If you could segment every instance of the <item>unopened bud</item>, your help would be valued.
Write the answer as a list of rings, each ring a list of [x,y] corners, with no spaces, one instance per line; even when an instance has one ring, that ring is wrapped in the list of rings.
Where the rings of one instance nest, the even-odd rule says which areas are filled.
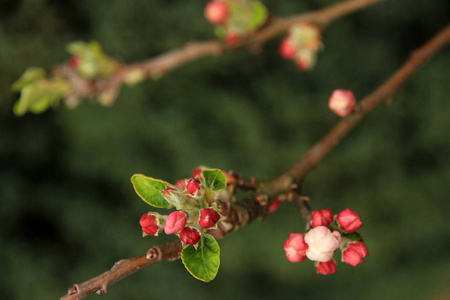
[[[334,215],[333,214],[331,210],[327,209],[320,209],[322,210],[317,210],[313,211],[312,216],[312,220],[311,225],[314,229],[314,227],[323,226],[327,226],[333,222]]]
[[[341,238],[340,233],[337,231],[331,232],[327,227],[323,226],[319,226],[312,229],[306,233],[305,237],[305,241],[308,245],[308,250],[307,248],[306,254],[309,259],[314,261],[325,262],[329,261],[332,257],[334,252],[339,246]]]
[[[194,228],[186,227],[181,231],[180,235],[180,239],[184,244],[193,245],[197,244],[199,242],[200,238],[200,232]]]
[[[221,24],[225,23],[229,15],[230,11],[226,3],[222,1],[218,0],[213,0],[215,1],[211,1],[206,5],[204,13],[206,18],[210,23],[215,24]]]
[[[289,42],[289,37],[285,37],[281,42],[279,48],[279,52],[281,56],[282,57],[286,59],[293,59],[296,54],[298,50],[294,45]]]
[[[308,244],[305,242],[303,234],[295,233],[290,233],[290,234],[289,238],[285,241],[284,245],[284,249],[286,254],[287,259],[291,262],[296,263],[304,261],[306,258],[306,252],[308,248]]]
[[[356,105],[356,100],[352,91],[348,90],[344,90],[336,89],[338,90],[334,90],[329,100],[329,108],[337,115],[341,117],[344,117],[351,113],[354,109]]]
[[[326,262],[320,262],[316,265],[316,269],[318,274],[326,275],[335,274],[336,272],[336,262],[332,259]]]
[[[77,56],[72,56],[68,61],[68,65],[73,69],[77,69],[80,64],[80,58]]]
[[[346,263],[355,267],[360,264],[366,261],[363,259],[369,255],[367,247],[364,242],[356,242],[354,243],[350,243],[343,253],[343,259]]]
[[[157,236],[160,230],[158,218],[154,214],[150,213],[147,213],[143,214],[139,222],[142,229],[144,233],[144,237],[146,235]]]
[[[278,209],[281,204],[281,200],[280,198],[276,198],[276,200],[275,198],[269,206],[268,209],[268,213],[273,213],[278,210]]]
[[[166,220],[165,224],[164,225],[164,230],[166,234],[173,234],[178,232],[182,230],[186,225],[186,213],[181,211],[175,211],[171,213],[170,213]]]
[[[341,229],[347,232],[355,232],[361,227],[362,223],[361,219],[358,213],[351,210],[351,209],[347,208],[339,213],[337,216],[337,222]]]
[[[189,179],[186,184],[186,188],[190,194],[194,196],[195,195],[200,191],[201,191],[201,185],[199,180],[195,179]]]
[[[201,227],[206,228],[210,228],[216,225],[217,221],[218,222],[220,218],[220,216],[218,212],[211,208],[205,208],[200,211],[200,217],[198,222]]]

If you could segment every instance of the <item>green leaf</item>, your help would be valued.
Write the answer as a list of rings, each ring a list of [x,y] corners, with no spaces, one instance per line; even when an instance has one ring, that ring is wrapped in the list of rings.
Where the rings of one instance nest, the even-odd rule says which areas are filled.
[[[115,65],[114,60],[104,53],[101,46],[98,42],[94,41],[87,43],[79,41],[71,43],[67,45],[67,51],[71,54],[80,58],[80,63],[76,70],[82,75],[87,78],[106,77],[112,74],[115,70]]]
[[[220,262],[220,248],[217,242],[214,237],[208,234],[203,234],[197,248],[196,250],[194,246],[190,245],[183,249],[181,253],[181,258],[184,265],[191,275],[197,279],[208,282],[214,279],[217,274],[219,268]]]
[[[155,207],[162,208],[166,208],[170,206],[170,203],[163,197],[162,192],[166,187],[170,183],[160,180],[145,176],[141,174],[136,174],[131,177],[131,181],[137,194],[146,202],[150,205]]]
[[[252,14],[249,25],[249,29],[251,30],[255,30],[261,26],[263,25],[267,18],[268,13],[266,7],[259,1],[254,1],[253,4],[252,10]]]
[[[202,173],[203,177],[205,180],[206,187],[214,191],[218,191],[223,189],[227,187],[227,182],[225,176],[221,170],[219,169],[206,169],[208,170],[203,170]]]
[[[39,79],[44,78],[46,74],[44,69],[35,67],[31,67],[31,68],[26,69],[24,73],[17,81],[13,83],[12,88],[13,91],[19,91],[27,85]]]

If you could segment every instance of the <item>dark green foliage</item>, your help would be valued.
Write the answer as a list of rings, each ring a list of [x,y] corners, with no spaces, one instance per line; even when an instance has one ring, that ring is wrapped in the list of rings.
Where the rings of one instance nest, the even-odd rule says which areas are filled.
[[[84,281],[109,269],[116,260],[145,253],[150,246],[176,239],[168,236],[142,238],[138,222],[141,215],[151,209],[135,193],[129,179],[133,173],[141,173],[170,182],[187,177],[196,166],[202,165],[234,170],[246,177],[272,179],[284,172],[338,120],[327,108],[327,100],[334,88],[352,89],[358,100],[372,91],[406,60],[412,51],[448,23],[450,6],[448,1],[387,1],[332,23],[324,34],[325,51],[320,53],[316,68],[311,73],[299,73],[291,62],[283,61],[277,54],[278,41],[271,41],[257,57],[242,50],[216,58],[206,58],[183,67],[157,81],[146,81],[133,88],[124,87],[116,104],[110,109],[86,102],[73,111],[62,108],[39,115],[12,116],[13,101],[18,95],[11,95],[10,86],[27,67],[39,66],[47,69],[67,59],[65,44],[75,40],[98,40],[109,56],[127,62],[138,61],[183,45],[188,41],[213,38],[213,29],[203,17],[204,1],[149,0],[145,1],[81,1],[7,0],[0,3],[0,252],[1,264],[0,291],[3,299],[58,299],[73,282]],[[448,291],[447,284],[450,280],[450,229],[448,225],[450,168],[450,120],[449,49],[445,49],[422,68],[397,94],[392,105],[380,107],[346,138],[305,182],[304,192],[311,196],[313,209],[330,208],[336,213],[348,207],[360,214],[364,222],[361,230],[370,252],[367,262],[356,268],[338,263],[338,275],[326,277],[317,275],[312,263],[291,264],[285,259],[282,245],[290,232],[303,232],[304,225],[293,205],[283,204],[278,212],[265,220],[241,229],[221,241],[221,268],[216,279],[207,285],[191,277],[180,263],[164,262],[143,270],[111,287],[103,299],[180,299],[184,297],[195,299],[344,299],[348,294],[361,299],[430,299]],[[306,1],[265,1],[269,10],[276,15],[288,15],[334,3],[330,0]]]

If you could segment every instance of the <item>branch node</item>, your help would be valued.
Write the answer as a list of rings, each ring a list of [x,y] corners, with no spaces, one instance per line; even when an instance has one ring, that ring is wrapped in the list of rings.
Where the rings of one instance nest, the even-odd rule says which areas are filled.
[[[154,247],[150,249],[149,249],[146,254],[146,259],[148,260],[152,259],[156,259],[160,255],[160,251],[159,251],[158,247]]]
[[[77,284],[72,285],[74,286],[69,287],[67,294],[70,295],[72,295],[78,293],[79,289],[79,285]]]

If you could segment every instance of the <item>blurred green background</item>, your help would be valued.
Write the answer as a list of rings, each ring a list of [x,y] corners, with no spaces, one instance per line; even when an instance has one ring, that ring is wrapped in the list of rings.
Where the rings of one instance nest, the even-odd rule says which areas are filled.
[[[441,0],[388,1],[336,21],[324,33],[325,51],[320,53],[317,67],[310,73],[300,73],[291,62],[282,60],[277,53],[279,39],[271,41],[258,56],[240,50],[217,58],[205,58],[176,70],[158,81],[147,81],[134,88],[124,88],[116,104],[111,109],[87,102],[73,110],[63,108],[40,115],[12,116],[12,105],[19,95],[10,93],[10,86],[28,66],[50,67],[66,60],[65,45],[74,40],[98,40],[108,54],[130,64],[184,45],[187,41],[213,38],[212,28],[203,17],[204,1],[160,0],[131,1],[43,0],[0,0],[0,294],[2,299],[58,299],[71,284],[82,282],[107,270],[119,259],[140,255],[153,245],[174,240],[174,237],[142,238],[138,220],[143,213],[151,210],[134,192],[129,179],[134,172],[170,181],[186,177],[198,165],[232,169],[247,177],[270,180],[283,173],[339,119],[327,109],[327,99],[335,88],[351,89],[359,99],[374,90],[408,58],[411,52],[447,24],[450,18],[450,2]],[[277,213],[240,230],[220,241],[222,262],[217,279],[207,284],[196,280],[185,271],[180,261],[164,262],[143,270],[114,285],[101,299],[332,299],[448,299],[450,295],[450,227],[447,222],[450,209],[450,97],[450,50],[444,49],[421,69],[397,94],[392,105],[379,107],[308,177],[303,190],[312,198],[312,209],[329,208],[336,213],[348,207],[359,212],[364,222],[362,231],[371,254],[366,263],[355,268],[344,264],[338,264],[338,275],[316,276],[313,263],[292,264],[286,260],[282,246],[289,232],[303,232],[304,225],[293,204],[284,204]],[[283,17],[338,2],[330,0],[291,1],[264,1],[273,14]]]

